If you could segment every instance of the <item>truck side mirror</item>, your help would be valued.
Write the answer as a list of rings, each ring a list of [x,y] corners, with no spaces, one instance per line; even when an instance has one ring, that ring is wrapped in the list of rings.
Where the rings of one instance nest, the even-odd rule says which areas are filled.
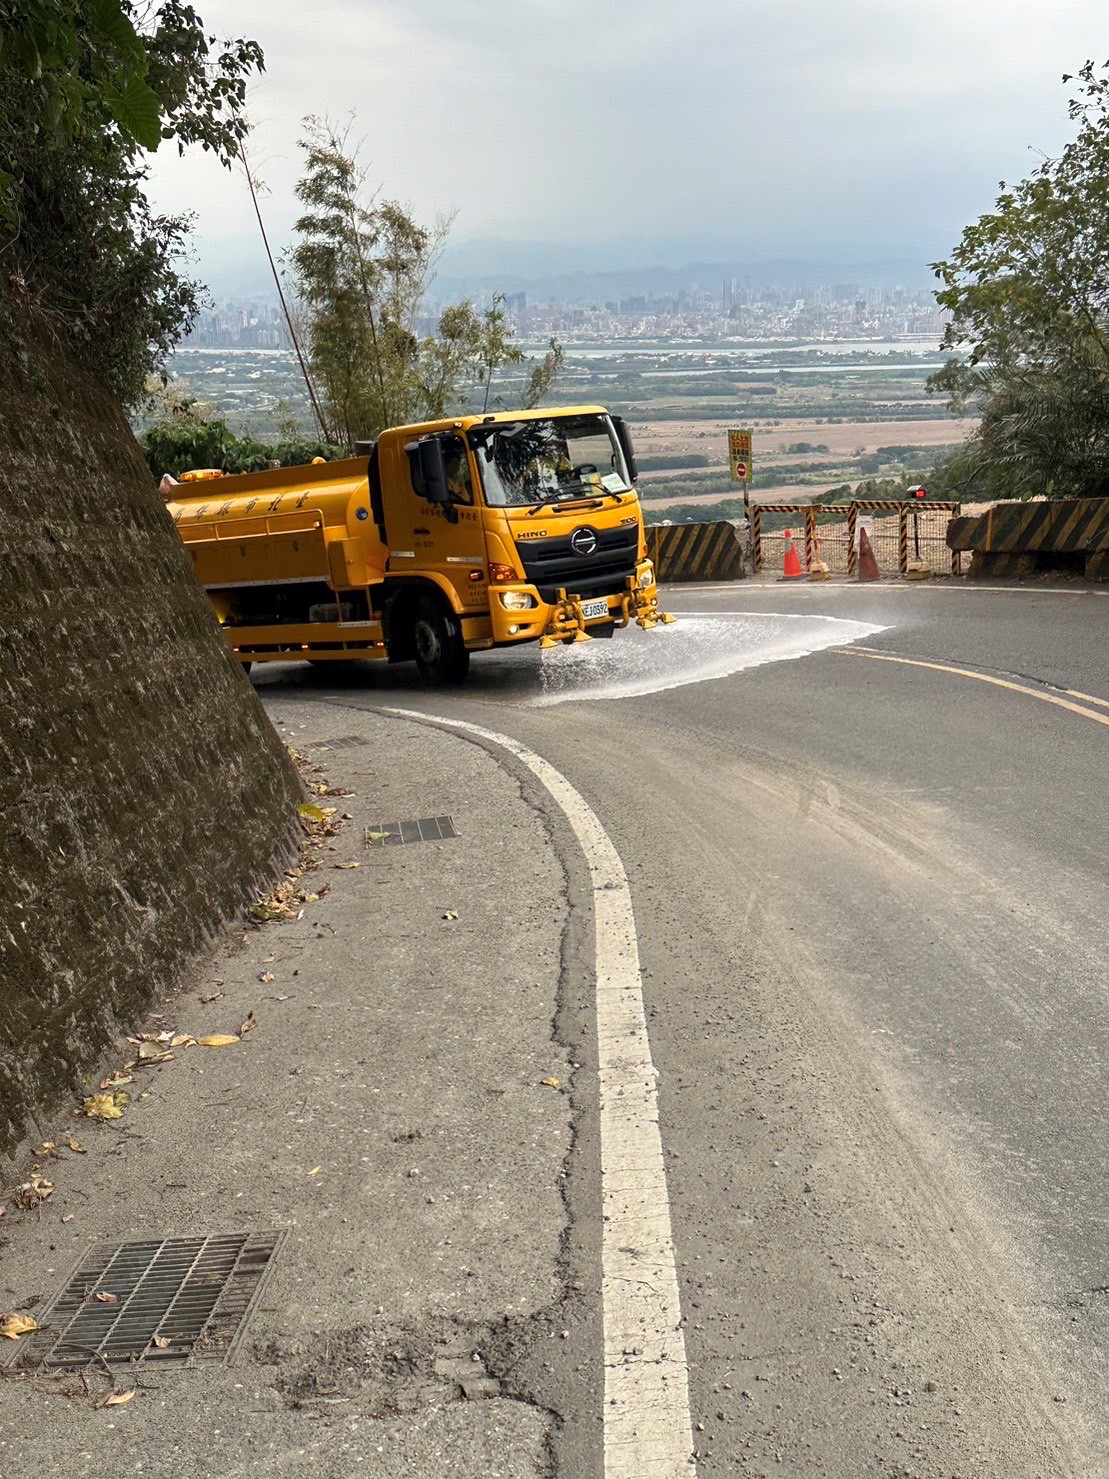
[[[414,457],[414,482],[418,495],[433,505],[450,506],[451,502],[447,481],[441,440],[436,437],[427,437],[407,446],[406,451]]]
[[[613,416],[613,423],[632,483],[636,483],[638,476],[638,469],[629,431],[623,417]]]

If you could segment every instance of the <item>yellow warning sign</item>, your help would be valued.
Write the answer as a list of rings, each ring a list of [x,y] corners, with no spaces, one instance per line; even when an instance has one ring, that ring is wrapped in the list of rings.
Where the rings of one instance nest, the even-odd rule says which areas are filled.
[[[728,446],[731,480],[746,483],[750,481],[752,472],[751,462],[752,444],[752,434],[750,430],[728,429]]]

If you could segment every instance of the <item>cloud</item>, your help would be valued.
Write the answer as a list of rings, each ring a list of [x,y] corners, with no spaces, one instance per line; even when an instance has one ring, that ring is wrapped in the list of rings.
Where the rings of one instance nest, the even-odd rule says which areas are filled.
[[[219,0],[203,10],[212,31],[253,35],[267,51],[267,74],[251,91],[251,159],[269,188],[262,204],[277,241],[287,240],[296,213],[297,137],[304,114],[354,115],[372,179],[428,220],[441,210],[457,210],[456,236],[598,244],[598,253],[634,234],[642,240],[732,241],[737,252],[785,251],[801,256],[811,243],[874,243],[933,252],[991,204],[998,179],[1020,177],[1036,162],[1028,148],[1056,151],[1071,132],[1060,74],[1082,65],[1100,28],[1101,9],[1088,0],[1062,0],[1049,10],[1037,0],[693,0],[681,5],[655,0],[452,0],[328,0],[309,9],[284,0]],[[167,155],[155,161],[153,189],[162,209],[196,211],[201,261],[260,253],[245,184],[202,155],[179,161]]]

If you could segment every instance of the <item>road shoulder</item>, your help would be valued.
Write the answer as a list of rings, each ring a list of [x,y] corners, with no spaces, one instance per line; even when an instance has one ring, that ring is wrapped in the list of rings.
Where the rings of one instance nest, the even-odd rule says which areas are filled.
[[[281,733],[322,771],[309,777],[353,794],[318,799],[350,817],[322,853],[295,918],[239,933],[146,1029],[192,1035],[237,1034],[252,1014],[256,1026],[222,1049],[183,1044],[169,1062],[135,1071],[134,1099],[118,1122],[65,1121],[53,1136],[62,1156],[39,1161],[56,1189],[34,1212],[7,1214],[0,1306],[40,1313],[93,1242],[274,1229],[285,1236],[234,1364],[119,1368],[114,1385],[138,1394],[123,1407],[96,1408],[111,1387],[103,1371],[90,1377],[8,1374],[0,1382],[0,1470],[14,1476],[104,1465],[151,1475],[322,1475],[443,1473],[518,1476],[549,1472],[557,1416],[513,1374],[534,1325],[546,1336],[564,1293],[565,1177],[572,1139],[569,1053],[555,1038],[567,889],[545,822],[511,777],[479,748],[417,725],[281,697],[269,703]],[[381,824],[444,814],[454,817],[458,838],[396,846],[363,840]],[[87,1154],[63,1148],[72,1134]]]

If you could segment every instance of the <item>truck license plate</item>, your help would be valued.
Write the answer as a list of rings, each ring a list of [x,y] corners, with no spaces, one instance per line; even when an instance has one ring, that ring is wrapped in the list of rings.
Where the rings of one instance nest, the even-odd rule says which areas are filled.
[[[608,602],[604,599],[581,602],[582,615],[585,620],[589,620],[608,616]]]

